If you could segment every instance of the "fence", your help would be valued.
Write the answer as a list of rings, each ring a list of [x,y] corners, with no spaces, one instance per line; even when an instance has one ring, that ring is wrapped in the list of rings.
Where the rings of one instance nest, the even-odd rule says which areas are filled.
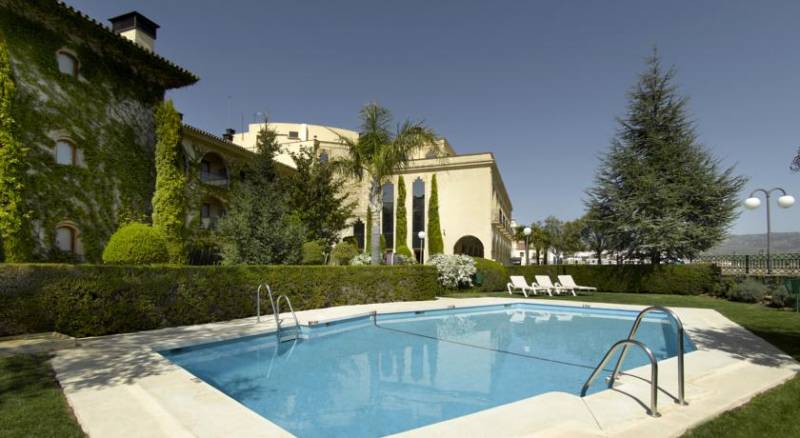
[[[702,256],[692,262],[699,263],[710,263],[714,264],[720,268],[723,275],[769,275],[767,259],[766,255],[720,255],[716,256]],[[771,260],[772,270],[771,275],[783,276],[792,275],[800,275],[800,253],[791,253],[771,255]]]

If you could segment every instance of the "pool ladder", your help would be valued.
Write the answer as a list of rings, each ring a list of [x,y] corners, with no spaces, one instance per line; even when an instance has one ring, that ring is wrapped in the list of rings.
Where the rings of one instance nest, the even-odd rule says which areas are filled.
[[[654,417],[660,416],[657,409],[658,375],[658,364],[650,348],[642,342],[634,339],[643,319],[648,313],[656,311],[665,313],[676,322],[677,328],[678,350],[677,354],[678,368],[678,397],[677,404],[686,405],[684,387],[684,328],[681,320],[675,312],[668,308],[661,306],[652,306],[644,309],[639,313],[634,322],[627,338],[613,344],[582,387],[581,397],[585,396],[589,388],[602,371],[618,348],[622,347],[622,351],[608,380],[608,387],[612,388],[614,383],[619,377],[621,365],[625,359],[631,345],[638,347],[643,350],[648,357],[651,367],[651,396],[649,414]]]
[[[257,289],[256,300],[257,322],[260,322],[261,313],[260,312],[261,294],[262,288],[267,290],[276,325],[276,335],[280,342],[288,341],[297,339],[300,334],[300,328],[299,321],[296,315],[290,300],[288,296],[284,294],[280,295],[274,300],[271,288],[267,283],[261,283]],[[281,336],[282,323],[283,321],[280,317],[280,305],[282,298],[288,306],[295,323],[295,330],[293,334]]]

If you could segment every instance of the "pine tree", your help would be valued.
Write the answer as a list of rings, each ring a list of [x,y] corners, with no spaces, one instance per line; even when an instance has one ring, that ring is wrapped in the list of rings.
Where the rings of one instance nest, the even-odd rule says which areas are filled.
[[[444,248],[440,222],[438,198],[438,188],[436,176],[434,173],[431,182],[431,194],[429,202],[428,211],[429,218],[428,219],[428,252],[431,256],[435,254],[440,254],[444,252]]]
[[[608,153],[603,158],[595,179],[595,187],[589,190],[588,208],[601,211],[600,220],[620,247],[630,257],[649,258],[654,265],[664,260],[676,260],[693,257],[724,239],[731,223],[737,216],[737,197],[746,180],[733,174],[733,167],[721,171],[719,162],[697,141],[693,125],[687,114],[687,99],[678,95],[673,84],[675,69],[663,70],[656,52],[647,59],[647,68],[640,76],[637,85],[630,91],[627,115],[618,120],[619,128]]]
[[[403,176],[399,176],[397,184],[398,188],[397,206],[395,212],[396,236],[395,242],[396,248],[396,253],[412,258],[413,256],[410,249],[407,245],[407,220],[406,197],[406,189]]]
[[[152,216],[153,226],[159,229],[167,237],[169,245],[170,261],[174,263],[183,263],[186,257],[184,247],[186,208],[186,188],[187,180],[179,162],[180,155],[181,127],[180,117],[170,99],[159,106],[156,111],[156,136],[157,140],[155,156],[156,172],[156,186],[153,198],[153,211]]]

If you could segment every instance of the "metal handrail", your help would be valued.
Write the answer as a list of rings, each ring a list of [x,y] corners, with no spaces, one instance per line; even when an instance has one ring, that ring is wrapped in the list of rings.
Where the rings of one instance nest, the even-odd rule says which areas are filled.
[[[660,416],[657,410],[658,365],[658,364],[651,350],[643,342],[632,339],[625,339],[617,342],[608,350],[606,354],[582,387],[581,393],[581,397],[585,396],[587,391],[597,377],[611,358],[618,347],[623,346],[626,348],[630,345],[635,345],[641,348],[647,355],[650,361],[651,367],[651,391],[650,410],[649,414],[654,417]]]
[[[654,311],[660,311],[665,313],[671,317],[676,323],[677,327],[678,347],[677,359],[678,363],[678,404],[685,405],[689,404],[685,401],[684,380],[684,328],[681,320],[673,310],[662,306],[652,306],[644,309],[639,313],[631,329],[627,338],[629,340],[633,340],[640,326],[642,321],[647,314]],[[623,349],[621,354],[617,362],[609,379],[609,388],[612,387],[620,372],[621,365],[627,355],[628,347],[627,344]]]
[[[299,321],[296,315],[290,300],[287,295],[280,295],[276,301],[276,306],[275,310],[276,314],[280,314],[280,305],[281,299],[285,299],[286,302],[291,312],[293,319],[294,317],[296,327],[298,331],[300,330]],[[278,331],[280,331],[280,327],[279,325]]]

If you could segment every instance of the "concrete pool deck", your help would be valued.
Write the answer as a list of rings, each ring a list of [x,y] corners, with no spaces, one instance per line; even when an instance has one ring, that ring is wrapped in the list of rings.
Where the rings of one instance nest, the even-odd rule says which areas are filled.
[[[401,433],[396,436],[638,436],[678,436],[688,429],[725,411],[746,403],[754,396],[791,378],[800,370],[800,364],[765,341],[710,309],[674,308],[698,350],[685,355],[687,407],[673,402],[677,392],[677,367],[675,358],[659,361],[659,419],[648,416],[646,407],[649,403],[649,365],[626,372],[613,390],[601,391],[583,398],[562,392],[548,393]],[[58,349],[52,362],[67,399],[84,431],[94,437],[208,437],[231,436],[264,437],[288,436],[292,435],[161,356],[156,351],[275,331],[274,319],[269,314],[257,324],[253,318],[100,337],[79,339],[77,347]],[[337,307],[296,312],[301,324],[360,315],[374,311],[379,313],[522,302],[535,300],[510,298],[442,298],[434,301],[387,303]],[[641,310],[641,306],[550,300],[536,303]]]

